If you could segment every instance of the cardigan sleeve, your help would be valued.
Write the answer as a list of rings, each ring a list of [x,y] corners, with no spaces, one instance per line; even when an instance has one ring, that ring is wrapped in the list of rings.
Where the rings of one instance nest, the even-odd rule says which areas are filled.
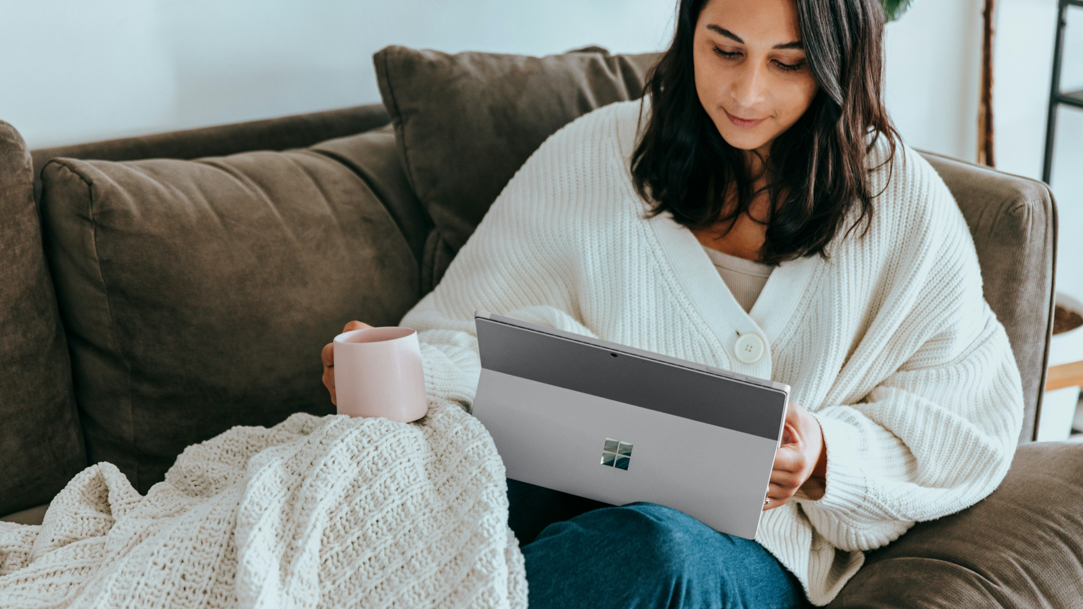
[[[566,239],[574,238],[575,225],[565,214],[553,212],[552,201],[559,201],[568,181],[553,147],[568,137],[558,131],[539,148],[513,177],[452,261],[437,286],[414,305],[398,324],[417,330],[430,405],[441,401],[457,403],[471,413],[481,368],[474,315],[475,310],[483,310],[597,338],[596,334],[580,322],[574,289],[569,280],[567,270],[573,262]]]
[[[863,403],[829,406],[814,413],[823,431],[827,453],[826,483],[818,500],[798,500],[813,526],[832,544],[846,551],[874,549],[891,542],[918,521],[935,519],[964,509],[994,491],[1008,470],[1022,422],[1023,400],[1019,373],[1004,330],[987,305],[981,309],[978,335],[941,354],[940,361],[920,366],[905,366],[878,385]],[[940,337],[927,343],[914,358],[933,359],[932,351],[941,349]]]
[[[821,405],[813,414],[821,424],[827,453],[827,474],[821,488],[804,489],[794,498],[815,529],[834,546],[849,551],[874,549],[889,543],[919,521],[932,520],[961,510],[983,499],[999,485],[1010,465],[1021,428],[1024,400],[1020,375],[1005,329],[983,297],[980,269],[969,231],[944,186],[940,209],[922,230],[939,231],[938,236],[900,254],[912,264],[925,266],[920,284],[911,287],[916,295],[907,315],[894,323],[896,333],[887,342],[903,354],[884,358],[903,362],[877,383],[858,403]]]

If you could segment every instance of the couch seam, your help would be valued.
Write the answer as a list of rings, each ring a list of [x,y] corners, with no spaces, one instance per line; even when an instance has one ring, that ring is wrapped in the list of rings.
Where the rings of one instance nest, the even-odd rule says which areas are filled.
[[[430,232],[426,240],[423,264],[428,266],[427,280],[423,288],[426,293],[431,292],[435,287],[436,282],[435,275],[435,268],[436,252],[439,246],[440,235],[438,230],[434,227]],[[423,276],[426,274],[423,266],[421,274]]]
[[[404,168],[411,186],[417,195],[416,182],[416,178],[413,174],[407,148],[406,128],[405,123],[402,119],[401,112],[395,93],[395,87],[392,81],[388,67],[389,63],[387,57],[388,53],[384,53],[382,58],[384,70],[383,71],[386,76],[387,86],[395,112],[391,116],[393,126],[395,116],[398,116],[398,122],[399,126],[396,130],[401,132],[401,145]]]
[[[423,210],[434,223],[433,230],[437,232],[438,239],[443,240],[443,236],[436,221],[417,188],[417,179],[412,169],[408,151],[408,146],[406,132],[406,124],[401,115],[402,113],[395,94],[395,88],[389,67],[388,52],[385,51],[382,56],[383,70],[391,103],[394,109],[393,114],[389,109],[388,113],[396,133],[396,140],[400,143],[403,167],[408,183],[418,200]],[[433,284],[438,283],[435,279],[435,273],[431,274],[430,280]],[[419,268],[419,280],[421,274]],[[433,256],[435,262],[435,252]],[[431,289],[435,289],[435,284]]]
[[[353,167],[351,163],[341,155],[331,151],[308,149],[308,152],[324,157],[342,166],[359,179],[372,194],[376,200],[385,211],[397,228],[404,241],[406,240],[406,233],[403,224],[389,206],[386,201],[392,198],[381,189],[377,187],[374,181],[362,171]],[[306,175],[310,175],[305,169]],[[427,215],[427,211],[421,210]]]
[[[424,249],[423,243],[421,255],[415,254],[407,235],[405,226],[398,216],[387,203],[392,197],[376,186],[375,182],[359,168],[355,168],[345,157],[335,152],[309,148],[302,151],[333,162],[345,168],[350,174],[355,176],[360,182],[373,196],[377,203],[394,225],[402,243],[410,253],[412,259],[418,267],[419,271],[417,275],[418,280],[417,285],[420,290],[420,268],[423,263]],[[316,180],[305,166],[292,159],[287,162],[294,163],[315,184]],[[331,205],[332,198],[324,195],[325,200]],[[316,185],[323,195],[324,192],[323,185]],[[428,217],[427,211],[422,208],[422,212]]]
[[[115,346],[117,354],[126,368],[127,378],[129,427],[130,433],[129,442],[135,454],[135,486],[138,490],[141,475],[140,458],[140,452],[135,441],[134,418],[132,392],[132,374],[130,361],[123,355],[120,343],[116,333],[116,322],[110,297],[110,292],[102,269],[97,240],[97,224],[94,211],[94,185],[82,175],[63,162],[55,159],[49,161],[46,165],[55,163],[76,177],[86,186],[88,197],[88,212],[92,230],[92,252],[105,297],[110,326],[110,333]]]
[[[1042,364],[1039,375],[1040,382],[1033,427],[1031,435],[1032,441],[1037,441],[1038,427],[1037,422],[1040,418],[1043,404],[1044,388],[1048,378],[1048,366],[1052,332],[1054,325],[1056,286],[1057,244],[1059,229],[1059,215],[1052,190],[1049,185],[1043,182],[1038,182],[1048,195],[1051,234],[1049,243],[1053,243],[1050,262],[1050,293],[1048,303],[1048,315],[1046,327],[1046,334],[1047,338],[1042,358]]]

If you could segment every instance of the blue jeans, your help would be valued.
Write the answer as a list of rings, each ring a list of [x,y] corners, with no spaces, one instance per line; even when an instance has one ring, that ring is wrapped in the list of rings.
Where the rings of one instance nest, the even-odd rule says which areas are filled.
[[[616,507],[508,479],[510,511],[509,523],[519,540],[525,559],[530,609],[588,607],[592,609],[617,608],[785,608],[810,607],[796,578],[757,542],[719,533],[683,512],[653,503],[638,502]]]

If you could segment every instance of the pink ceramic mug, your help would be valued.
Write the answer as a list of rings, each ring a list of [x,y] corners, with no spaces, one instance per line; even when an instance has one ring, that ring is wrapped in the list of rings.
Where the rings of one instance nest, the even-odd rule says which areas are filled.
[[[348,331],[335,337],[333,343],[337,412],[356,417],[383,417],[391,420],[405,422],[415,421],[426,415],[428,407],[420,348],[416,330],[407,327],[385,326]]]

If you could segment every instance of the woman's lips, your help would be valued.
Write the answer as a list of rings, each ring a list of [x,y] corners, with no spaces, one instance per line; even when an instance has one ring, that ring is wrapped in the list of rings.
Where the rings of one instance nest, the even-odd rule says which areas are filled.
[[[727,116],[735,126],[748,129],[748,128],[752,128],[760,124],[765,119],[749,120],[741,119],[733,116],[723,109]]]

